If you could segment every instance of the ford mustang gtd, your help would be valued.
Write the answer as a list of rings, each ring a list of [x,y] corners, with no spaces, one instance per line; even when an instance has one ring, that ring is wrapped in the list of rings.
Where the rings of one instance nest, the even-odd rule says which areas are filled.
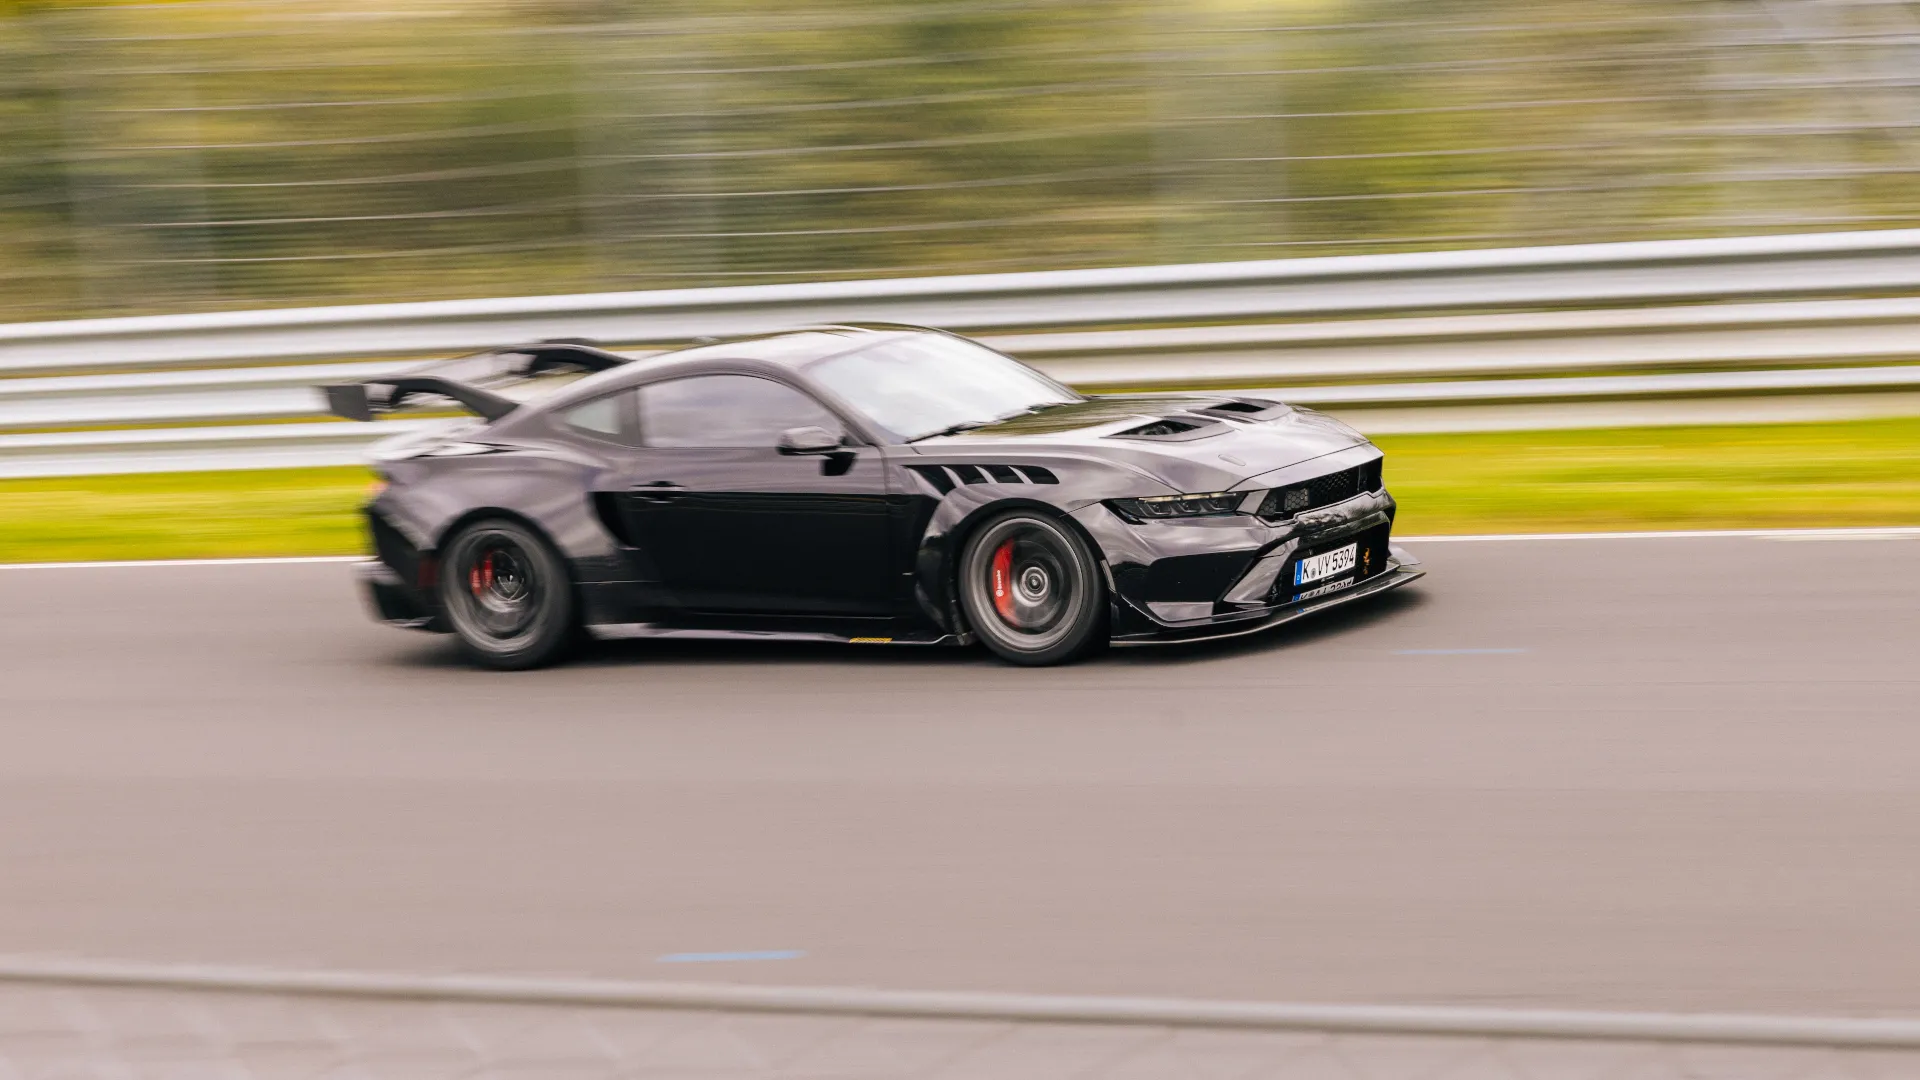
[[[1382,453],[1351,428],[1309,410],[1235,393],[1086,397],[983,345],[938,331],[896,326],[827,326],[719,342],[637,359],[575,343],[545,342],[441,362],[404,374],[326,388],[333,412],[361,421],[405,406],[458,404],[475,419],[418,427],[376,446],[373,458],[384,485],[366,509],[376,556],[360,569],[376,613],[391,624],[454,633],[475,662],[503,670],[549,663],[579,638],[726,637],[899,644],[983,644],[1010,663],[1035,665],[1065,662],[1105,646],[1245,634],[1414,581],[1420,564],[1389,541],[1396,505],[1383,484]]]

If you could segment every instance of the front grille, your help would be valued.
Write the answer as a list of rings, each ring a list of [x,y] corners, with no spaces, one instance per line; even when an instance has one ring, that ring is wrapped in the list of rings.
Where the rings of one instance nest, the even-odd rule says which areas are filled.
[[[1380,490],[1382,474],[1382,459],[1377,458],[1361,465],[1271,490],[1259,509],[1259,516],[1269,520],[1284,520],[1302,512],[1336,504],[1359,494]]]

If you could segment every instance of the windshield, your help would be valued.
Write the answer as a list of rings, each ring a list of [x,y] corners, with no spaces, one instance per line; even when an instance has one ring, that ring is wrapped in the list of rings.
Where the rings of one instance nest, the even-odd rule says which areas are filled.
[[[891,339],[870,347],[817,362],[808,368],[809,376],[903,440],[911,441],[961,427],[980,425],[1050,406],[1081,400],[1077,394],[1020,363],[980,345],[939,334],[924,333]]]

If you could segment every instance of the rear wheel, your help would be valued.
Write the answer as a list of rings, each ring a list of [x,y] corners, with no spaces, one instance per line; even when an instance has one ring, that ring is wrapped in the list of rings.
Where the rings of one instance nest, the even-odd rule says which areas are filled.
[[[1105,644],[1106,599],[1094,556],[1084,541],[1067,525],[1042,512],[1021,510],[999,516],[978,529],[966,543],[959,565],[959,591],[963,609],[972,628],[993,653],[1012,663],[1033,666],[1061,663],[1076,659]]]
[[[575,637],[572,588],[561,558],[541,536],[513,521],[489,519],[463,527],[444,548],[440,577],[441,600],[448,619],[468,656],[481,665],[500,670],[519,670],[548,664],[560,656]]]

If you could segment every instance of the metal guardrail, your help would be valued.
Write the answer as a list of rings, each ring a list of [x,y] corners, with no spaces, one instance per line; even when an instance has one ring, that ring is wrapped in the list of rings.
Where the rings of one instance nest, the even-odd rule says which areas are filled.
[[[1329,410],[1371,432],[1506,430],[1654,423],[1749,422],[1920,414],[1920,364],[1854,368],[1824,368],[1616,377],[1486,380],[1247,389],[1246,393]],[[368,446],[378,439],[447,423],[438,419],[357,424],[327,422],[0,434],[0,477],[17,477],[347,465],[361,461]],[[254,408],[263,402],[286,403],[287,413],[312,412],[310,388],[231,396],[235,407]],[[1729,395],[1753,395],[1728,412]]]
[[[315,383],[378,374],[415,361],[393,359],[548,337],[589,336],[612,342],[673,342],[708,333],[741,334],[819,321],[889,319],[971,330],[1067,382],[1090,387],[1232,385],[1333,411],[1373,432],[1920,414],[1920,366],[1892,363],[1920,353],[1920,297],[1832,298],[1837,291],[1920,290],[1920,230],[1353,257],[172,316],[0,326],[0,477],[354,463],[366,443],[399,428],[291,422],[323,418]],[[1382,316],[1218,325],[1222,320],[1333,314]],[[1587,305],[1579,310],[1455,311],[1565,303]],[[1128,324],[1172,321],[1208,324],[1127,329]],[[1659,300],[1659,307],[1602,308],[1595,305]]]
[[[587,337],[616,342],[678,341],[708,334],[750,334],[799,324],[861,320],[902,321],[966,330],[1236,319],[1270,319],[1558,305],[1642,304],[1920,290],[1920,230],[1877,231],[1581,245],[698,289],[121,318],[0,326],[0,372],[16,374],[134,366],[186,366],[225,362],[436,353],[551,337]]]
[[[1635,1077],[1909,1075],[1920,1062],[1920,1023],[1912,1020],[1276,1003],[450,975],[426,976],[0,959],[0,1066],[35,1076],[118,1069],[141,1075],[164,1064],[176,1075],[256,1075],[268,1061],[318,1074],[349,1065],[356,1076],[608,1076],[881,1077],[1047,1075],[1089,1077],[1228,1075],[1377,1077],[1630,1075]]]

